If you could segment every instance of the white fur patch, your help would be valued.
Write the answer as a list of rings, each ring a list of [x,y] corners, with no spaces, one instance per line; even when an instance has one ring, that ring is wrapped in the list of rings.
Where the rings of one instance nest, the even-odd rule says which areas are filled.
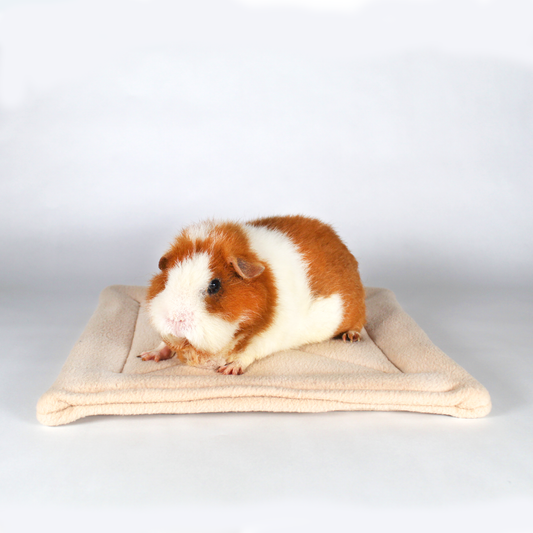
[[[193,242],[207,239],[211,234],[214,228],[214,223],[210,221],[205,221],[189,226],[185,231],[185,235],[187,235]]]
[[[185,338],[197,349],[213,354],[217,354],[232,343],[238,325],[230,322],[208,312],[205,304],[206,290],[214,275],[209,268],[210,256],[206,253],[197,253],[170,269],[165,289],[151,300],[149,308],[150,315],[153,325],[163,337],[167,336],[179,339]]]
[[[272,269],[278,291],[278,299],[273,322],[267,330],[254,338],[238,359],[248,363],[277,351],[309,343],[322,341],[332,337],[343,319],[343,301],[339,294],[316,298],[311,292],[307,272],[309,267],[295,245],[286,235],[279,231],[266,228],[244,225],[250,244],[261,260],[267,261]]]

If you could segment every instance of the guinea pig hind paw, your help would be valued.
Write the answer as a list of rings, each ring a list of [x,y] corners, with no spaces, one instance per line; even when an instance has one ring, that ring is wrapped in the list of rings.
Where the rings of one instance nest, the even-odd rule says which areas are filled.
[[[345,342],[356,342],[360,341],[361,337],[361,336],[359,332],[350,330],[342,334],[342,340]]]
[[[243,373],[244,369],[242,365],[239,362],[236,361],[229,363],[218,368],[216,372],[227,375],[239,375]]]

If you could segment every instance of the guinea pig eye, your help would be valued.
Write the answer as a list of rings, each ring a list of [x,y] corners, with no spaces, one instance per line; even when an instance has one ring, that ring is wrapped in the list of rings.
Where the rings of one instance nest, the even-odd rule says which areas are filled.
[[[215,277],[210,283],[208,287],[207,292],[209,295],[213,295],[217,293],[221,288],[222,285],[220,279],[216,278]]]

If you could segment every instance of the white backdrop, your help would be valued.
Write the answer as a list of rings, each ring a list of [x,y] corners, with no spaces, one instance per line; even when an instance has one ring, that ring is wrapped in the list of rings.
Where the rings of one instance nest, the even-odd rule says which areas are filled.
[[[2,282],[9,286],[96,288],[112,283],[145,283],[156,267],[159,256],[180,226],[208,217],[245,219],[262,215],[300,213],[321,217],[335,226],[358,258],[367,284],[393,284],[412,279],[432,283],[529,283],[532,264],[533,73],[532,6],[529,1],[365,3],[358,9],[309,10],[265,6],[257,8],[230,2],[111,1],[105,2],[15,3],[5,8],[0,19],[0,135]]]
[[[355,0],[41,1],[7,0],[0,4],[0,318],[3,349],[0,379],[0,531],[49,530],[101,530],[213,532],[354,531],[354,524],[366,531],[486,531],[520,533],[532,530],[533,365],[530,352],[533,250],[533,3],[528,0],[421,0],[415,1]],[[404,413],[334,413],[319,415],[246,414],[169,417],[97,417],[62,428],[43,428],[35,420],[36,399],[50,386],[96,304],[97,293],[108,284],[146,284],[170,240],[183,225],[209,217],[240,219],[290,212],[316,216],[333,224],[358,258],[365,284],[391,287],[434,342],[489,388],[495,408],[490,416],[478,422]]]

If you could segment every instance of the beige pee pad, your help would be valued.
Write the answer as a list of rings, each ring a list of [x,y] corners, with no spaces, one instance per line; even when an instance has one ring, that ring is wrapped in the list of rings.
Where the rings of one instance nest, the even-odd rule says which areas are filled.
[[[361,342],[351,344],[332,340],[278,353],[256,362],[241,376],[222,375],[213,371],[183,365],[175,358],[159,362],[139,360],[138,354],[159,344],[160,340],[150,325],[144,303],[146,288],[133,286],[110,286],[101,293],[98,307],[69,356],[55,383],[40,399],[37,406],[37,418],[41,423],[52,426],[65,424],[90,415],[127,415],[140,414],[266,411],[275,412],[317,412],[343,410],[413,411],[473,418],[485,416],[491,409],[490,397],[486,389],[432,343],[424,332],[399,305],[393,293],[387,289],[367,288],[367,323]]]

